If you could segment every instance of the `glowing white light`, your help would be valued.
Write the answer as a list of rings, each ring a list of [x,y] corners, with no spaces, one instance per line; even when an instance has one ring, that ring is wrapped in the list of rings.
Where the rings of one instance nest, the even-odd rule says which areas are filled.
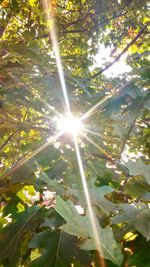
[[[129,72],[133,69],[126,63],[126,59],[129,54],[129,53],[126,52],[110,69],[108,69],[104,72],[105,76],[109,78],[112,77],[116,77],[119,75],[121,75],[127,72]],[[96,56],[94,57],[95,61],[95,62],[92,67],[90,67],[91,72],[95,67],[104,67],[106,63],[107,62],[111,62],[115,59],[114,58],[111,54],[113,47],[110,46],[106,48],[104,45],[100,44],[99,46],[99,50]],[[122,51],[117,51],[117,53],[120,53]],[[111,32],[107,32],[106,35],[107,35]],[[117,1],[120,2],[120,0]]]
[[[67,117],[64,117],[58,120],[57,123],[57,129],[60,131],[74,135],[76,135],[76,136],[82,131],[83,127],[83,126],[78,118],[75,117],[71,115]]]
[[[84,212],[85,214],[84,208],[79,205],[75,205],[75,207],[78,213],[82,215],[84,215]]]

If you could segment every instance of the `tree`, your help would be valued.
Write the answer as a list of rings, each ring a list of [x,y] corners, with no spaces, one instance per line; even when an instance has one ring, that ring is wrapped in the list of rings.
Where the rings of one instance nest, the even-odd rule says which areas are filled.
[[[150,198],[149,159],[150,152],[149,119],[150,100],[149,87],[149,54],[148,49],[149,37],[148,1],[127,1],[51,1],[45,2],[33,0],[26,1],[16,0],[2,0],[1,4],[0,49],[1,60],[0,87],[1,96],[0,101],[0,130],[1,176],[0,180],[1,188],[1,217],[0,258],[1,266],[7,267],[24,266],[66,267],[73,266],[127,266],[148,267],[150,263],[150,257],[147,252],[150,246],[149,203]],[[76,136],[66,132],[60,134],[58,122],[66,113],[66,103],[62,89],[66,85],[71,111],[73,115],[80,118],[83,123],[82,131]],[[116,78],[107,78],[104,71],[111,67],[128,50],[127,62],[132,68],[131,72]],[[111,45],[113,60],[100,69],[91,70],[98,47],[99,42],[106,46]],[[87,185],[90,198],[89,204],[87,200],[84,183]],[[60,51],[63,73],[59,62],[59,54],[54,54]],[[95,235],[92,226],[96,227]],[[55,45],[57,40],[59,51]],[[90,223],[93,215],[94,223]]]

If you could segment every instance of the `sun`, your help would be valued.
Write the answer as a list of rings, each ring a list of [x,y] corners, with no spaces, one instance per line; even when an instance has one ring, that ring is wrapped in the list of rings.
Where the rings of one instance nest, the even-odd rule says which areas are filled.
[[[58,130],[63,132],[66,133],[77,136],[78,135],[80,134],[83,128],[83,124],[81,123],[79,118],[75,117],[72,115],[68,115],[68,116],[61,118],[57,120],[57,128]]]

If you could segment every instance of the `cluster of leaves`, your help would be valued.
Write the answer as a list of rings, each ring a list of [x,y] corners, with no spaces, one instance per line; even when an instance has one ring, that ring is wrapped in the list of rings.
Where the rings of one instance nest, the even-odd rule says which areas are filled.
[[[79,116],[96,105],[96,107],[84,121],[88,133],[78,140],[80,147],[83,164],[98,233],[101,250],[107,266],[146,267],[150,266],[150,256],[147,252],[150,248],[150,212],[149,208],[150,194],[150,168],[148,164],[150,141],[149,118],[150,102],[149,86],[148,35],[148,2],[137,0],[115,1],[82,0],[78,1],[72,0],[66,1],[51,1],[50,9],[55,23],[61,57],[68,94],[72,112]],[[96,251],[95,240],[83,188],[72,138],[65,134],[51,144],[46,140],[58,133],[54,117],[58,114],[65,114],[65,104],[62,91],[49,33],[49,26],[45,19],[45,11],[42,2],[34,0],[25,1],[21,0],[1,0],[0,18],[1,22],[0,31],[0,138],[1,171],[0,186],[1,197],[0,240],[0,266],[8,267],[39,266],[51,267],[88,266],[100,266]],[[98,42],[112,46],[112,54],[114,62],[120,58],[122,54],[129,50],[128,62],[132,67],[132,71],[122,77],[106,79],[104,71],[112,66],[112,62],[100,69],[89,70],[93,63],[93,57],[98,51]],[[46,190],[54,194],[46,202],[44,194]],[[84,209],[83,215],[79,213],[78,205]]]

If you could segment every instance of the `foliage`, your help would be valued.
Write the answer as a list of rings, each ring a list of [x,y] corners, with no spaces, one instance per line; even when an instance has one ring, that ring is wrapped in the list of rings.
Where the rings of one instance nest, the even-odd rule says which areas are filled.
[[[131,0],[122,1],[76,0],[49,1],[49,7],[55,26],[66,85],[72,113],[78,117],[87,114],[83,122],[87,132],[77,137],[79,145],[86,179],[96,223],[100,246],[107,266],[146,267],[150,266],[150,258],[148,252],[150,245],[150,212],[149,208],[150,194],[149,162],[150,148],[149,112],[150,108],[149,77],[150,64],[148,47],[149,43],[149,1]],[[63,115],[66,111],[64,98],[49,31],[52,27],[51,22],[47,22],[42,1],[32,0],[1,0],[0,19],[0,138],[1,173],[0,184],[1,199],[0,238],[0,266],[6,267],[25,266],[65,267],[100,266],[97,255],[95,241],[91,224],[90,217],[78,166],[73,139],[70,134],[64,133],[59,138],[50,140],[58,133],[56,122],[57,114]],[[131,72],[115,78],[105,76],[105,71],[118,61],[128,50],[127,62],[132,68]],[[100,68],[93,68],[94,57],[97,53],[100,43],[112,48],[112,62],[107,62]],[[81,215],[78,209],[78,205],[84,209]],[[86,112],[95,106],[90,114]]]

